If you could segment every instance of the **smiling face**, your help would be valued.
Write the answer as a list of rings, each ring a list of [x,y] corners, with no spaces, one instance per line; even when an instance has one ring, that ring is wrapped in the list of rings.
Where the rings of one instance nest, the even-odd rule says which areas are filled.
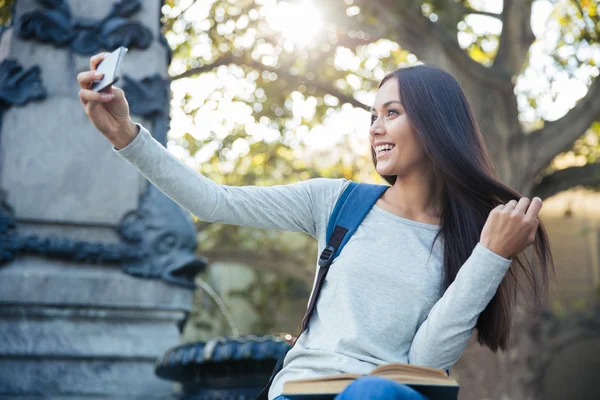
[[[424,168],[427,164],[428,160],[418,138],[414,133],[412,127],[401,103],[397,78],[390,78],[378,90],[371,114],[371,126],[369,130],[370,143],[376,154],[376,170],[380,175],[395,176],[401,178],[416,169]],[[380,144],[388,144],[392,146],[391,150],[380,151]]]

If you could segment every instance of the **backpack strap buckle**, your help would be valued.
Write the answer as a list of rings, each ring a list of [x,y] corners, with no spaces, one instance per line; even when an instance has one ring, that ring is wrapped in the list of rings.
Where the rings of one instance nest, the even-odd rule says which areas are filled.
[[[328,245],[323,251],[320,256],[318,263],[319,267],[325,267],[330,266],[333,260],[336,249],[332,246]]]
[[[305,315],[302,321],[300,332],[294,341],[293,346],[307,327],[315,307],[316,302],[330,266],[335,258],[336,252],[341,251],[350,237],[358,227],[375,202],[389,187],[385,185],[359,184],[351,181],[337,201],[328,221],[326,235],[327,245],[321,254],[318,261],[319,268],[314,286]],[[267,384],[254,400],[266,400],[269,389],[276,374],[282,369],[285,353],[278,362]],[[350,202],[345,203],[348,197]]]

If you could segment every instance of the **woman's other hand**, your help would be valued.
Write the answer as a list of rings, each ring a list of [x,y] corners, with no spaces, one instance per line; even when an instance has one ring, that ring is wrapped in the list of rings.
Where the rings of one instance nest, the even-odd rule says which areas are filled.
[[[504,205],[499,205],[491,211],[481,233],[480,242],[486,248],[503,257],[508,259],[518,255],[534,242],[535,237],[539,223],[538,214],[542,206],[542,200],[535,196],[531,202],[527,197],[523,197],[519,201],[513,200]]]
[[[125,97],[123,90],[115,86],[110,86],[101,92],[95,92],[90,89],[91,84],[96,80],[101,79],[102,73],[98,72],[98,76],[96,70],[99,63],[111,54],[106,52],[94,55],[90,59],[90,70],[79,73],[77,79],[80,86],[79,97],[87,115],[93,124],[117,149],[121,149],[131,143],[137,134],[138,129],[134,122],[130,119],[129,110],[129,106]]]

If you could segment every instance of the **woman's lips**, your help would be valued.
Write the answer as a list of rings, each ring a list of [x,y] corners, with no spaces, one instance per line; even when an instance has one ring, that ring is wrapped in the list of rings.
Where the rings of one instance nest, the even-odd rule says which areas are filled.
[[[376,153],[376,159],[378,159],[386,156],[393,151],[394,151],[395,147],[391,149],[392,150]]]

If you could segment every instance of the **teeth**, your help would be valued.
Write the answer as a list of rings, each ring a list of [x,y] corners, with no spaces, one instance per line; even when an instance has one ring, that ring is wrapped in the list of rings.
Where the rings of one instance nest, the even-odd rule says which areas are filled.
[[[390,145],[386,144],[386,145],[377,146],[375,149],[377,153],[378,153],[384,150],[389,150],[393,149],[394,145]]]

